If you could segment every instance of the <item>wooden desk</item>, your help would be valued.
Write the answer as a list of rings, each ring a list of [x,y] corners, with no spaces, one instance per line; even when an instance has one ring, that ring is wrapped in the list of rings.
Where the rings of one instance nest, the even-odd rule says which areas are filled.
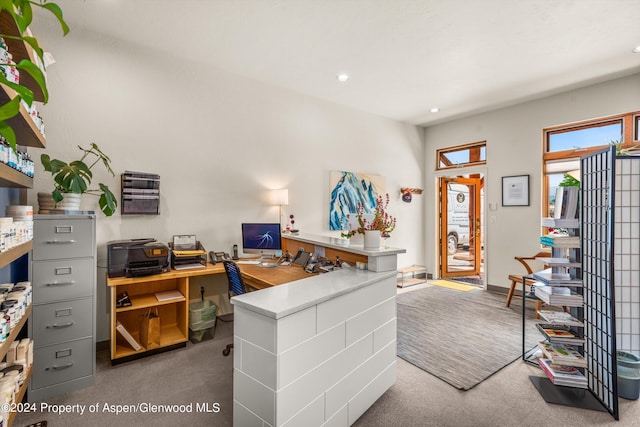
[[[107,284],[110,288],[111,298],[110,320],[111,358],[113,364],[175,348],[185,346],[188,339],[189,291],[189,278],[212,275],[225,274],[224,266],[220,264],[212,265],[207,263],[206,268],[182,270],[173,270],[169,272],[160,274],[140,277],[127,277],[107,278]],[[158,309],[161,321],[161,343],[159,347],[147,349],[143,348],[137,351],[132,348],[116,329],[116,321],[120,322],[139,343],[139,327],[141,316],[150,309]],[[167,301],[158,301],[154,293],[179,290],[184,297]],[[132,302],[132,306],[116,308],[117,295],[126,291]]]
[[[172,349],[185,346],[189,336],[189,280],[197,277],[226,274],[222,263],[208,264],[204,268],[181,270],[172,270],[166,273],[148,276],[107,278],[107,284],[110,288],[111,298],[110,319],[111,359],[114,364]],[[295,266],[262,267],[257,265],[239,264],[240,271],[247,285],[256,289],[262,289],[310,277],[313,275],[305,272],[301,267]],[[139,329],[140,317],[150,309],[157,309],[161,319],[161,343],[158,348],[134,350],[116,329],[116,321],[120,322],[139,343]],[[158,301],[154,293],[177,290],[184,296],[182,298],[165,301]],[[132,303],[129,307],[116,308],[117,294],[127,291]]]
[[[266,267],[262,267],[258,265],[246,264],[239,264],[238,266],[242,275],[244,282],[249,286],[256,289],[263,289],[307,278],[315,274],[305,272],[302,267],[293,265],[289,266]]]

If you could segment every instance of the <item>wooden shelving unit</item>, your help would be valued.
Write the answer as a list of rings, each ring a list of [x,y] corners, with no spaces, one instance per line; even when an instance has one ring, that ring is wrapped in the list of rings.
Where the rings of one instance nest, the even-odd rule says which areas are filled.
[[[19,114],[6,121],[15,133],[17,144],[24,147],[46,148],[46,140],[25,108],[21,103]],[[0,187],[21,189],[20,200],[26,199],[26,189],[33,188],[33,178],[16,170],[5,164],[0,163]],[[4,358],[13,342],[27,335],[27,328],[32,316],[32,306],[30,305],[19,322],[13,326],[7,340],[0,345],[0,359]],[[5,42],[16,64],[25,59],[37,64],[34,52],[30,46],[20,40],[5,37]],[[0,268],[7,267],[32,251],[34,242],[28,241],[1,253],[0,254]],[[3,10],[0,14],[0,26],[2,33],[12,36],[21,36],[20,32],[10,14]],[[45,100],[43,91],[28,73],[21,73],[20,84],[28,88],[33,92],[35,101],[41,102]],[[24,381],[15,395],[14,402],[19,404],[25,397],[33,372],[33,366],[29,366],[25,376]],[[7,86],[0,85],[0,103],[4,104],[17,96],[16,92]],[[25,280],[31,276],[26,267],[12,272]],[[11,411],[5,425],[9,426],[13,423],[16,413]]]
[[[35,64],[37,63],[35,55],[32,48],[21,40],[6,38],[5,41],[13,57],[14,63],[18,63],[25,58]],[[35,101],[44,102],[44,94],[41,88],[31,76],[27,73],[21,73],[20,78],[20,84],[28,88],[33,92]],[[19,35],[19,30],[16,25],[14,20],[8,12],[3,10],[0,14],[0,26],[6,34],[10,34]]]
[[[112,364],[123,362],[130,359],[144,356],[176,347],[186,345],[189,335],[189,279],[193,277],[224,274],[224,267],[220,264],[213,265],[207,264],[204,268],[189,270],[173,270],[166,273],[148,276],[129,278],[125,277],[107,278],[107,283],[111,292],[111,354]],[[142,348],[136,351],[116,329],[116,321],[120,322],[133,338],[139,343],[139,328],[141,316],[151,308],[157,308],[161,321],[160,346],[149,349]],[[159,301],[156,297],[155,293],[176,290],[182,294],[181,298]],[[117,295],[126,291],[131,301],[131,306],[123,307],[116,307]]]
[[[19,114],[7,120],[7,121],[13,129],[17,136],[18,144],[24,146],[42,148],[46,148],[46,142],[45,138],[40,132],[35,123],[23,105],[21,105]],[[0,102],[4,104],[15,97],[17,94],[14,90],[4,85],[0,85]]]

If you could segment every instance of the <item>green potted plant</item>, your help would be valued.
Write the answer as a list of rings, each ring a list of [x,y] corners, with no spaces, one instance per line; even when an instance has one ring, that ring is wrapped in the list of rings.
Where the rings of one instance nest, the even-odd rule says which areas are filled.
[[[99,189],[89,189],[93,175],[91,170],[96,164],[101,163],[112,176],[116,176],[110,166],[111,159],[103,153],[95,143],[91,143],[88,149],[78,146],[83,153],[81,158],[68,163],[58,159],[51,159],[49,155],[45,154],[41,154],[41,161],[45,170],[51,173],[54,179],[55,187],[52,193],[53,201],[57,203],[61,202],[64,198],[64,194],[91,194],[99,197],[99,207],[106,216],[111,216],[115,212],[117,205],[117,200],[106,184],[98,183]]]
[[[376,198],[376,203],[372,213],[366,213],[363,204],[359,202],[355,216],[359,227],[340,233],[343,238],[349,238],[357,234],[365,234],[365,249],[370,248],[376,248],[380,247],[380,238],[386,238],[390,237],[390,233],[395,229],[397,219],[388,213],[387,209],[389,202],[389,193],[384,196],[380,195]],[[347,215],[348,220],[351,215]]]

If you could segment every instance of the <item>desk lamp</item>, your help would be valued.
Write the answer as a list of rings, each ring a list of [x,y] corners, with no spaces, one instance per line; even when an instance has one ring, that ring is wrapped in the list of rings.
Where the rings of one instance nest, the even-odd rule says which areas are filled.
[[[272,190],[271,194],[272,204],[279,206],[279,223],[282,228],[283,206],[288,204],[288,189],[279,189],[277,190]]]

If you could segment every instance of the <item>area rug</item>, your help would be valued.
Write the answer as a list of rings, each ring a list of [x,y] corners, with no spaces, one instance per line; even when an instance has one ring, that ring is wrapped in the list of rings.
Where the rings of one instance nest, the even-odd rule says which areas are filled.
[[[465,292],[468,291],[476,290],[479,288],[476,286],[472,286],[447,280],[435,280],[428,282],[432,285],[441,286],[447,288]]]
[[[397,295],[398,356],[461,390],[469,390],[521,356],[522,352],[522,308],[520,304],[512,304],[509,308],[505,307],[505,295],[492,293],[478,288],[469,292],[460,292],[440,286],[433,286]],[[535,321],[527,321],[526,349],[533,347],[542,337],[535,327]],[[533,309],[527,309],[526,316],[532,320],[535,316]]]

